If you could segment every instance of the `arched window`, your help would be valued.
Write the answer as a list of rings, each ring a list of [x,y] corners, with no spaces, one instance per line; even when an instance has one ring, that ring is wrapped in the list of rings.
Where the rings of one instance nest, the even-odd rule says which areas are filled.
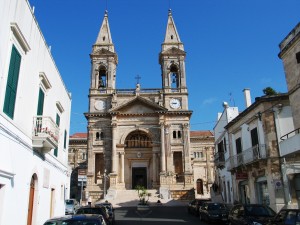
[[[178,131],[178,133],[177,137],[180,138],[181,138],[181,131]]]
[[[170,72],[171,84],[171,88],[178,88],[179,86],[179,74],[178,69],[176,65],[172,65],[170,68]]]
[[[107,72],[105,68],[103,67],[101,67],[99,71],[99,77],[98,88],[102,88],[106,87],[106,82],[107,74],[106,74]]]
[[[204,194],[203,187],[203,180],[201,179],[197,179],[197,194],[203,195]]]
[[[145,132],[137,131],[133,131],[135,132],[130,133],[126,139],[125,143],[127,148],[146,148],[151,147],[151,140]]]
[[[177,138],[176,131],[173,131],[173,137],[175,140],[176,136]]]
[[[98,132],[96,132],[96,140],[99,140],[100,138],[100,133]]]
[[[100,132],[100,137],[102,141],[104,137],[104,133],[102,132]]]

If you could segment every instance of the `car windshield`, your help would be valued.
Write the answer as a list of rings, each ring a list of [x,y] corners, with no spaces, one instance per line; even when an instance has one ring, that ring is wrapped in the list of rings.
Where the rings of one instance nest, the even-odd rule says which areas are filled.
[[[101,224],[97,222],[99,221],[88,220],[90,221],[53,221],[44,223],[44,225],[99,225]]]
[[[250,216],[268,216],[266,217],[274,216],[275,214],[275,212],[270,209],[270,208],[262,206],[246,206],[245,209],[246,214]]]
[[[209,205],[208,206],[208,210],[217,210],[222,209],[220,210],[226,209],[224,205],[222,204],[211,204]]]
[[[65,200],[65,202],[67,205],[71,205],[74,204],[74,200]]]
[[[101,209],[102,208],[81,208],[77,210],[76,213],[77,214],[101,214],[103,213]]]

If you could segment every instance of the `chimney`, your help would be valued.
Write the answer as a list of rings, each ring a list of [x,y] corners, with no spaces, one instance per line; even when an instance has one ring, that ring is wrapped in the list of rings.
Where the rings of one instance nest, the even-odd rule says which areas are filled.
[[[251,102],[250,89],[249,88],[245,88],[243,91],[244,93],[246,108],[248,108],[252,103]]]

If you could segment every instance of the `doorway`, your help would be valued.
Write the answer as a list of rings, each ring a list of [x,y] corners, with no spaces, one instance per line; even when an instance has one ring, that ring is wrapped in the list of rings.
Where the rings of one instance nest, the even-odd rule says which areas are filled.
[[[134,189],[137,185],[142,186],[146,188],[147,188],[147,168],[145,167],[136,167],[132,168],[132,189]]]

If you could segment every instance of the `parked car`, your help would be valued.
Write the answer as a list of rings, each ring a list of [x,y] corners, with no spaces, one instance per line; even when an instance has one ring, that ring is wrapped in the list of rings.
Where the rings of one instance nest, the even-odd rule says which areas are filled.
[[[245,205],[241,204],[237,204],[239,205],[234,205],[228,216],[229,224],[232,225],[238,225],[242,224],[247,225],[264,225],[266,224],[276,216],[276,213],[269,207],[265,205],[259,204],[247,204]]]
[[[65,215],[69,215],[69,214],[73,215],[79,206],[79,204],[77,200],[75,199],[66,199],[65,202]]]
[[[114,209],[112,204],[107,201],[103,202],[97,203],[95,203],[95,206],[104,206],[107,210],[109,215],[109,219],[112,225],[113,223],[114,225],[115,220]]]
[[[108,211],[106,208],[106,207],[100,205],[98,206],[84,206],[77,209],[75,213],[76,215],[81,214],[97,214],[102,215],[107,225],[112,225],[113,221],[110,219]]]
[[[217,203],[207,202],[209,203],[204,203],[199,209],[199,215],[200,221],[203,221],[204,220],[208,222],[212,222],[227,223],[228,221],[228,215],[231,208],[230,205],[223,203]]]
[[[268,225],[296,225],[300,224],[300,209],[281,209],[277,214],[274,219],[269,222]]]
[[[187,207],[188,212],[194,215],[198,216],[199,214],[199,209],[201,205],[202,207],[203,203],[211,201],[210,199],[195,199],[190,202],[189,203]]]
[[[58,217],[47,220],[43,225],[76,225],[80,224],[89,225],[107,225],[102,215],[69,215],[62,217]]]

